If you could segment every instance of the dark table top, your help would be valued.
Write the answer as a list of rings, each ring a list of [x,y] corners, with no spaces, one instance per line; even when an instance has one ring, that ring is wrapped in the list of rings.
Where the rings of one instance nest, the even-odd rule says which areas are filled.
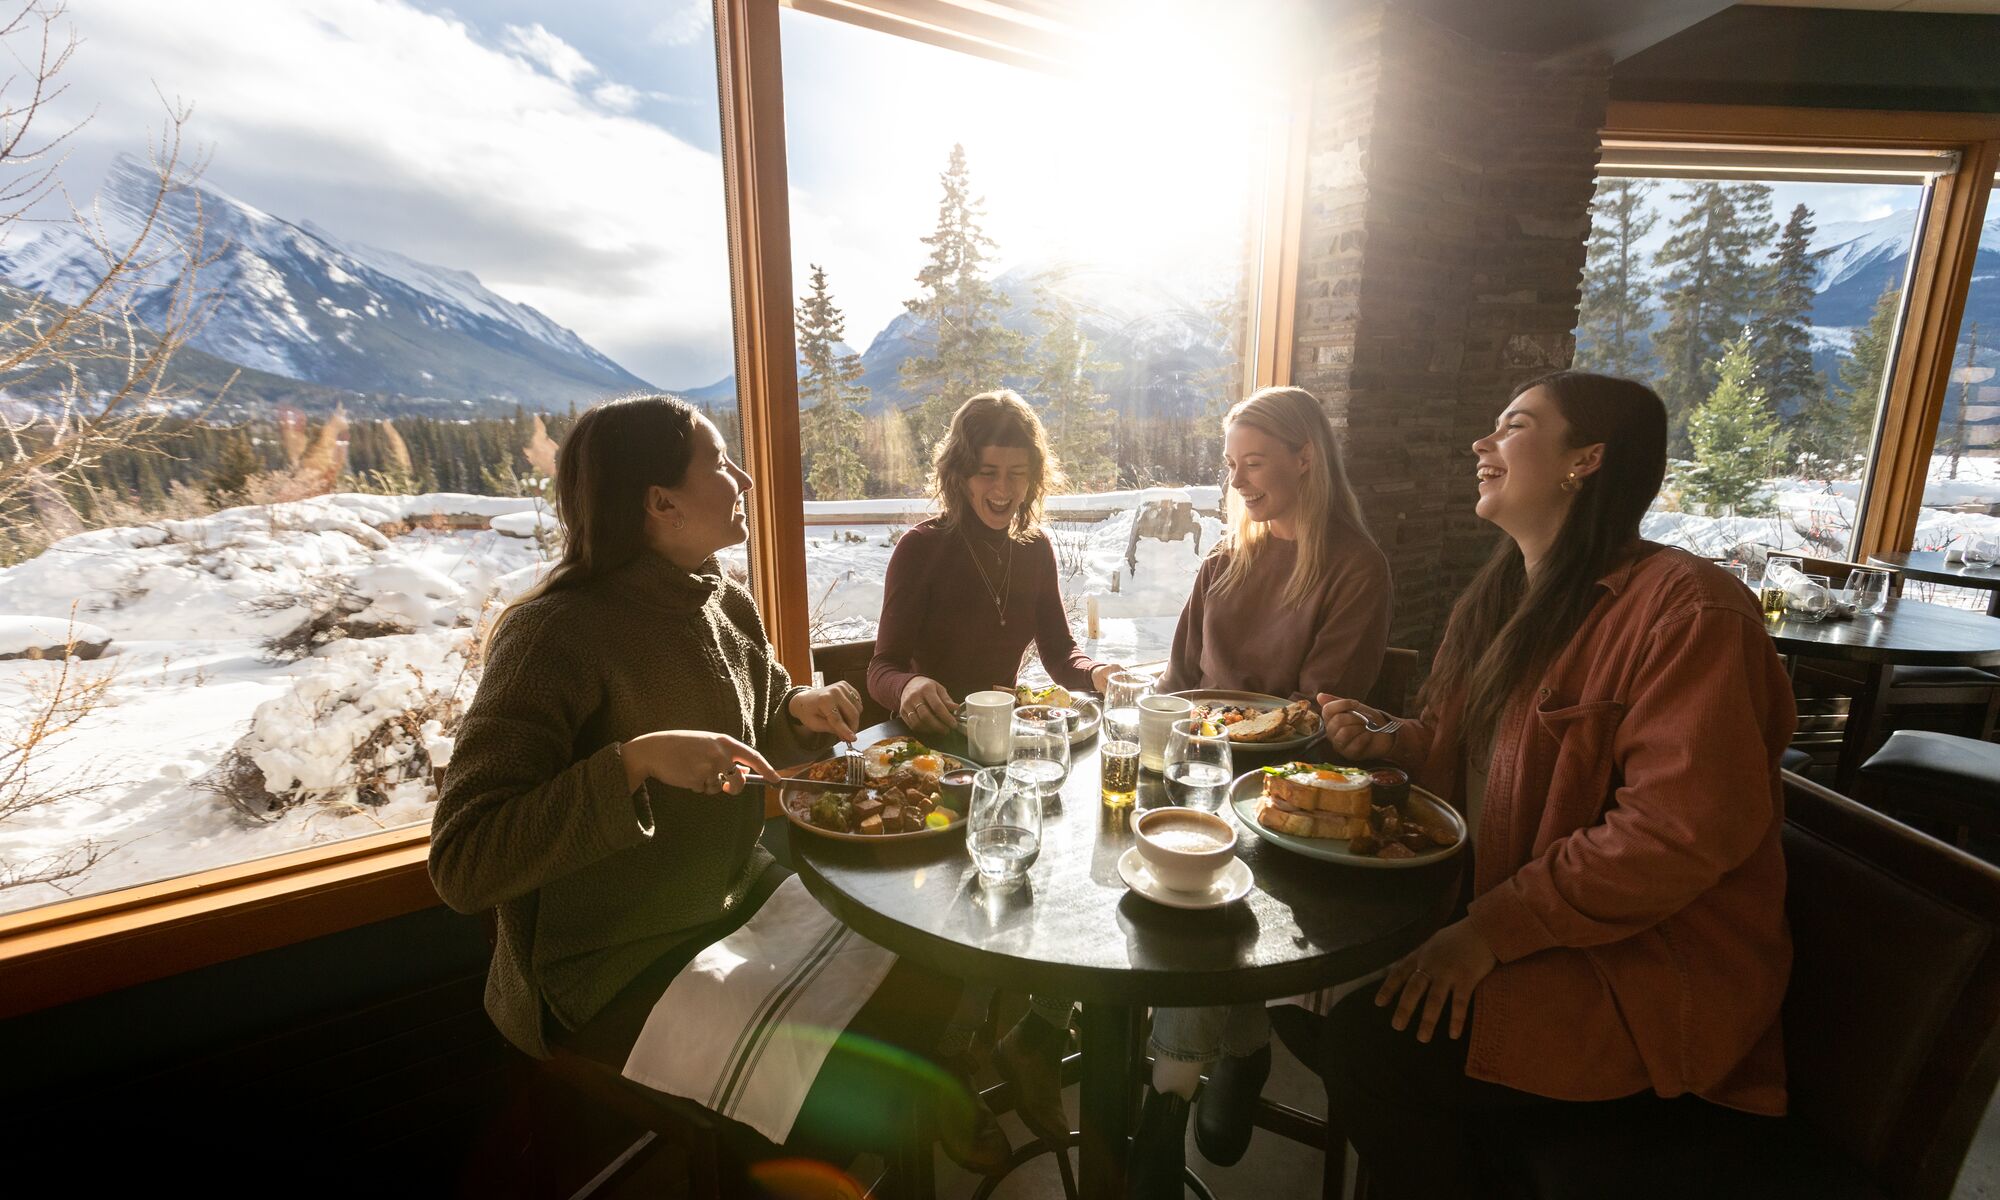
[[[1979,612],[1893,597],[1880,615],[1861,614],[1851,619],[1812,624],[1787,616],[1769,624],[1772,636],[1783,652],[1816,658],[1909,665],[1981,667],[2000,664],[2000,620]]]
[[[1869,555],[1869,564],[1894,569],[1908,577],[1926,581],[1979,589],[2000,590],[2000,565],[1969,569],[1961,564],[1946,565],[1942,550]]]
[[[897,845],[841,842],[793,829],[790,838],[795,866],[809,890],[843,922],[887,949],[953,975],[1081,1001],[1126,1004],[1209,1005],[1280,998],[1369,974],[1413,948],[1449,914],[1463,855],[1424,868],[1396,870],[1358,868],[1311,860],[1269,844],[1239,825],[1238,857],[1250,867],[1256,886],[1244,900],[1204,912],[1170,909],[1128,891],[1117,870],[1118,857],[1134,843],[1129,811],[1107,814],[1100,801],[1095,739],[1073,750],[1074,764],[1058,806],[1045,812],[1042,850],[1024,886],[993,895],[982,889],[960,834]],[[1168,803],[1159,777],[1142,774],[1139,810]],[[906,731],[892,721],[862,732],[860,746]],[[925,738],[939,749],[961,752],[953,738]],[[1239,772],[1262,763],[1244,756],[1235,763]]]

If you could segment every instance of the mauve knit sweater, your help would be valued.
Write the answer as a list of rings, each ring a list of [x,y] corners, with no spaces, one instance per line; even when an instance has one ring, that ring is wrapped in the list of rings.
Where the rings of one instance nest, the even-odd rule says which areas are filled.
[[[802,757],[811,739],[798,736],[785,710],[795,689],[773,655],[751,596],[710,561],[692,574],[651,552],[585,586],[543,595],[515,609],[494,636],[479,687],[462,724],[434,816],[429,866],[438,894],[458,912],[496,911],[498,936],[486,986],[485,1006],[501,1032],[530,1055],[547,1054],[547,1016],[571,1031],[584,1025],[651,963],[686,940],[689,932],[729,913],[772,859],[759,844],[764,804],[758,788],[737,796],[697,794],[650,781],[638,792],[628,790],[618,743],[660,729],[698,729],[727,734],[753,745],[779,765]]]

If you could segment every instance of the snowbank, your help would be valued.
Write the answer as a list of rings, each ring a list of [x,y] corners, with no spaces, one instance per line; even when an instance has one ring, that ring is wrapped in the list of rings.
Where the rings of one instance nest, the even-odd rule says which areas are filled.
[[[112,641],[111,633],[99,626],[65,617],[13,616],[0,614],[0,659],[27,658],[47,658],[61,656],[66,650],[78,659],[93,659],[102,654]]]

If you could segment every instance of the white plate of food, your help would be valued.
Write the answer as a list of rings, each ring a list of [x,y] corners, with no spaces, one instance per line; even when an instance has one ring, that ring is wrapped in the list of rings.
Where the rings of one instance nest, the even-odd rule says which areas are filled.
[[[1232,745],[1259,752],[1281,752],[1299,750],[1313,742],[1321,733],[1320,711],[1309,701],[1289,701],[1277,696],[1254,692],[1219,689],[1196,689],[1172,693],[1190,700],[1194,707],[1191,716],[1207,720],[1224,728]]]
[[[792,824],[821,837],[864,842],[895,842],[937,837],[963,832],[965,800],[955,810],[946,800],[945,776],[977,767],[967,759],[932,749],[913,737],[893,737],[878,741],[861,752],[868,777],[869,789],[850,793],[787,788],[781,795],[779,804]],[[844,759],[838,757],[816,761],[786,773],[797,778],[839,783],[847,778]]]
[[[1017,709],[1027,707],[1044,707],[1076,714],[1068,721],[1071,745],[1075,746],[1096,735],[1102,724],[1102,708],[1097,699],[1087,693],[1073,692],[1058,685],[1051,684],[1045,687],[1018,685],[1015,690]]]
[[[1460,852],[1468,833],[1460,813],[1431,793],[1412,785],[1401,770],[1376,771],[1325,764],[1291,762],[1244,773],[1232,783],[1228,800],[1240,823],[1270,843],[1312,858],[1370,868],[1408,868],[1432,864]]]

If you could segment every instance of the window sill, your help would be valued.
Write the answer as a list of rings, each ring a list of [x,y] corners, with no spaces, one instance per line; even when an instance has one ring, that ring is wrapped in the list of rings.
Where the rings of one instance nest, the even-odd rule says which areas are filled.
[[[427,873],[429,828],[420,826],[235,865],[176,879],[0,916],[0,1020],[416,911],[440,903]]]

